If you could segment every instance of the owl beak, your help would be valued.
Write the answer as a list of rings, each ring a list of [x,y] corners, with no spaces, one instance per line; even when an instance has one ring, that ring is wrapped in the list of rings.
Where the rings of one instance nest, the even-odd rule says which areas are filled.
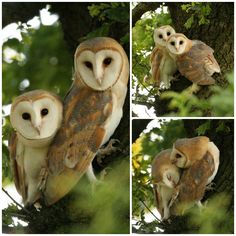
[[[34,126],[34,127],[37,132],[39,136],[40,134],[41,126],[39,124],[38,126]]]
[[[95,78],[99,86],[103,85],[102,84],[102,82],[103,72],[101,70],[101,66],[98,65],[100,64],[95,64],[94,73]]]
[[[97,81],[100,86],[102,85],[102,81],[101,78],[97,77],[99,78],[96,78]]]
[[[171,160],[172,165],[173,164],[176,164],[177,160],[175,159]]]

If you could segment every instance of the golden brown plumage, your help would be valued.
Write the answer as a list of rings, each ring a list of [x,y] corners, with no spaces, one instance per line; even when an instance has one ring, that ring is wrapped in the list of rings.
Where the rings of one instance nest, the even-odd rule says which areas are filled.
[[[205,193],[209,177],[214,173],[215,167],[213,156],[207,151],[203,158],[194,162],[189,168],[184,170],[179,182],[179,185],[177,186],[173,195],[176,199],[172,199],[173,203],[170,210],[172,215],[180,215],[195,203],[201,201]]]
[[[75,79],[71,89],[68,93],[64,101],[64,117],[62,125],[48,153],[48,165],[49,171],[45,187],[43,191],[46,204],[51,205],[67,194],[71,190],[81,177],[88,169],[99,148],[109,139],[118,125],[122,116],[122,109],[126,95],[129,70],[129,62],[124,50],[114,39],[102,37],[88,40],[80,44],[77,49],[75,55]]]
[[[198,85],[211,85],[215,83],[215,80],[211,77],[215,72],[220,74],[220,68],[213,54],[214,50],[210,47],[204,43],[198,40],[192,40],[188,39],[185,35],[181,34],[174,34],[170,36],[167,42],[167,48],[169,53],[172,57],[176,59],[177,66],[180,73],[192,82]]]

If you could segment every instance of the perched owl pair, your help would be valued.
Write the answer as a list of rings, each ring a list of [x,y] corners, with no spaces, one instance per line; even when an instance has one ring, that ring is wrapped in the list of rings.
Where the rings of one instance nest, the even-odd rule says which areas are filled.
[[[179,139],[173,144],[173,148],[162,151],[154,158],[152,165],[152,177],[155,202],[158,210],[163,220],[167,219],[172,215],[182,215],[186,209],[190,207],[195,203],[199,203],[203,197],[206,189],[213,180],[218,170],[219,164],[219,157],[220,153],[219,150],[214,143],[210,141],[208,137],[204,136],[199,136],[199,137]]]
[[[208,46],[204,43],[198,40],[191,40],[187,38],[184,34],[176,33],[174,29],[170,25],[166,25],[159,28],[155,29],[154,33],[154,37],[155,47],[152,52],[150,57],[151,65],[151,73],[155,84],[159,87],[170,88],[170,82],[174,79],[174,75],[177,70],[194,84],[201,85],[211,85],[215,83],[215,80],[211,77],[215,72],[220,74],[220,68],[213,54],[214,50]]]
[[[12,104],[10,117],[11,123],[15,131],[12,136],[9,143],[10,156],[14,179],[17,190],[22,197],[24,205],[28,206],[34,204],[38,199],[42,197],[47,205],[51,205],[67,194],[78,181],[85,172],[89,173],[93,175],[91,163],[100,147],[109,140],[121,120],[123,111],[122,110],[127,90],[127,86],[129,75],[129,62],[126,53],[120,44],[113,39],[105,37],[100,37],[85,41],[79,45],[75,53],[74,62],[75,71],[73,84],[62,103],[59,97],[49,92],[41,90],[37,90],[26,93],[16,98]]]

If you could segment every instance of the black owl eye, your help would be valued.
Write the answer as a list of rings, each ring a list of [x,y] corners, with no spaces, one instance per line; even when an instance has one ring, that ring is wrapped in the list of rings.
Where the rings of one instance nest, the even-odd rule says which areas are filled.
[[[41,110],[41,114],[42,116],[46,116],[49,112],[47,108],[45,108]]]
[[[160,34],[159,37],[161,40],[163,38],[162,34]]]
[[[84,62],[84,63],[86,67],[92,70],[93,66],[91,62],[87,61]]]
[[[106,66],[110,65],[110,64],[112,60],[112,58],[108,57],[109,58],[105,58],[103,62],[104,65]]]
[[[169,32],[167,32],[167,36],[170,36],[171,33]]]
[[[30,120],[31,118],[30,114],[28,113],[23,113],[22,116],[23,119],[26,120]]]
[[[181,158],[182,156],[181,155],[177,153],[175,156],[177,158]]]
[[[175,43],[174,40],[173,42],[172,40],[171,45],[173,45],[174,47]]]
[[[182,39],[179,43],[180,43],[181,46],[183,43]]]

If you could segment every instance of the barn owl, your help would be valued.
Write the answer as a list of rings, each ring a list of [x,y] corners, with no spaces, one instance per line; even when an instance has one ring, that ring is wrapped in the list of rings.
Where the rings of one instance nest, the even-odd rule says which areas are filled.
[[[10,157],[14,180],[16,188],[20,195],[22,196],[24,205],[27,206],[34,204],[40,197],[40,192],[38,188],[40,181],[40,173],[42,168],[45,168],[46,164],[46,158],[49,146],[61,124],[63,107],[60,98],[53,94],[42,90],[36,90],[22,94],[12,102],[10,117],[11,124],[15,131],[13,133],[10,139],[9,144]]]
[[[171,149],[167,149],[159,153],[155,158],[152,163],[152,173],[153,187],[154,195],[158,212],[161,214],[162,219],[168,219],[170,215],[169,208],[169,204],[173,194],[175,188],[179,181],[180,177],[180,169],[173,164],[171,163],[170,159]]]
[[[64,100],[64,115],[62,125],[57,134],[50,148],[48,155],[48,175],[43,192],[45,201],[47,205],[51,205],[67,194],[74,186],[85,172],[91,170],[91,164],[99,148],[108,141],[118,125],[122,117],[122,110],[127,90],[127,86],[129,75],[129,62],[126,54],[121,45],[112,38],[104,37],[98,37],[82,42],[78,47],[75,53],[74,60],[75,71],[73,84],[66,96]]]
[[[216,145],[212,142],[210,142],[209,138],[205,136],[198,136],[200,137],[178,139],[173,145],[172,151],[170,157],[171,162],[180,168],[183,168],[184,170],[180,180],[179,187],[175,191],[175,196],[179,195],[178,202],[184,204],[188,202],[200,201],[204,194],[207,185],[211,183],[217,173],[219,165],[219,158],[220,152]]]
[[[174,59],[169,55],[167,50],[166,47],[166,43],[168,39],[171,35],[175,34],[175,30],[170,26],[169,25],[165,25],[158,28],[154,30],[154,37],[155,47],[152,52],[151,55],[150,59],[151,65],[151,72],[153,79],[158,87],[161,85],[166,88],[170,88],[170,81],[173,80],[173,74],[177,71],[177,67]]]
[[[196,40],[192,40],[188,39],[185,35],[181,34],[173,34],[168,38],[167,45],[167,49],[171,57],[176,60],[176,62],[179,72],[193,83],[197,85],[211,85],[215,83],[215,80],[211,77],[215,72],[220,74],[220,67],[217,62],[213,54],[214,50],[203,42]]]
[[[196,161],[188,168],[184,170],[179,182],[178,186],[176,187],[169,205],[170,209],[171,215],[180,215],[184,214],[185,210],[186,210],[196,203],[201,205],[201,201],[205,193],[206,188],[210,178],[212,178],[213,173],[215,172],[215,168],[214,159],[211,153],[207,151],[202,159]]]

